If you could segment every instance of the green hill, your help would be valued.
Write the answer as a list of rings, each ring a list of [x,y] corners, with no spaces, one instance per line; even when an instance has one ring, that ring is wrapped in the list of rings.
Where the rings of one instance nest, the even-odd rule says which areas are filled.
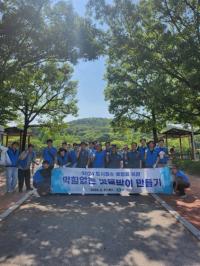
[[[85,119],[80,119],[69,122],[68,125],[67,130],[67,134],[71,135],[78,139],[87,141],[94,140],[98,140],[102,142],[109,140],[112,138],[113,133],[112,129],[110,125],[111,119],[103,118],[83,118]]]
[[[87,142],[96,140],[103,143],[107,141],[111,141],[121,147],[126,143],[130,144],[133,140],[138,142],[140,138],[140,134],[136,132],[134,134],[130,129],[117,132],[114,132],[110,124],[112,120],[105,118],[85,118],[83,119],[79,119],[69,122],[63,126],[59,127],[46,127],[42,128],[38,127],[34,127],[32,130],[33,136],[32,141],[38,149],[46,145],[46,140],[49,138],[53,138],[55,147],[59,147],[64,140],[70,143],[76,142],[87,141]]]

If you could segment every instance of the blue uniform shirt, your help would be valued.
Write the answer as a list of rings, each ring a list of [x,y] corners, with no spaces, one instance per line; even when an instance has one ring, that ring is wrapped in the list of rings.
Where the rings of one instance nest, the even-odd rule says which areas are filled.
[[[107,166],[109,168],[119,168],[121,167],[120,163],[122,160],[122,158],[120,154],[118,153],[113,153],[111,152],[109,156],[109,162]]]
[[[127,155],[128,163],[128,168],[140,168],[140,154],[137,150],[135,151],[129,151]]]
[[[181,178],[183,182],[188,183],[190,183],[189,178],[183,171],[180,170],[176,173],[175,178],[180,179]]]
[[[77,158],[77,168],[85,168],[87,166],[90,154],[89,155],[89,150],[83,149],[85,150],[81,150],[79,154],[79,158]]]
[[[40,167],[35,173],[33,176],[33,183],[36,184],[42,183],[46,182],[44,183],[49,183],[50,185],[51,181],[51,170],[50,168],[46,169],[45,169],[42,167]]]
[[[159,153],[162,151],[165,152],[165,155],[168,155],[168,151],[167,147],[157,147],[156,150],[159,157]],[[160,157],[159,159],[159,163],[163,164],[167,164],[168,159],[169,158],[165,156],[161,159]]]
[[[36,184],[43,182],[44,178],[41,174],[41,169],[44,169],[42,167],[40,168],[34,173],[33,178],[33,183],[37,183]]]
[[[75,150],[71,150],[70,153],[70,159],[73,166],[77,161],[77,154]]]
[[[146,145],[145,147],[141,146],[138,148],[139,154],[140,152],[140,157],[142,161],[145,161],[145,150],[147,149]]]
[[[57,152],[56,148],[52,147],[50,148],[46,147],[45,149],[44,147],[43,154],[43,158],[46,162],[47,160],[49,164],[52,165],[55,163],[55,160]]]
[[[57,163],[59,166],[63,166],[67,165],[68,162],[69,164],[69,153],[67,152],[66,151],[64,156],[58,155],[57,158]]]
[[[7,151],[7,153],[9,157],[11,164],[12,165],[8,165],[12,167],[17,167],[19,158],[20,153],[19,155],[19,150],[14,150],[14,149],[9,147]]]
[[[153,167],[157,160],[158,154],[156,150],[155,149],[151,150],[148,148],[148,150],[147,148],[145,152],[146,154],[145,167],[149,168],[153,168]]]
[[[36,157],[36,153],[33,151],[32,153],[28,153],[24,159],[22,160],[23,159],[19,159],[19,162],[18,162],[20,170],[21,169],[29,169],[32,162],[34,162],[34,161]]]
[[[96,168],[104,168],[105,166],[105,152],[103,151],[95,151],[95,157],[93,163],[93,167]]]

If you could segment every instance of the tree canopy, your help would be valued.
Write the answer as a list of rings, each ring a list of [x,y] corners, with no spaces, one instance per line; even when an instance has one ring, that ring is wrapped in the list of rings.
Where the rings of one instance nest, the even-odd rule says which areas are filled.
[[[76,99],[76,88],[77,82],[71,81],[72,69],[68,64],[64,64],[61,66],[55,63],[51,62],[40,67],[28,67],[22,70],[8,82],[6,83],[13,99],[14,108],[19,116],[23,119],[24,134],[22,144],[22,149],[25,149],[27,131],[32,122],[46,123],[46,121],[54,120],[63,123],[63,119],[69,114],[77,114]]]
[[[82,58],[88,60],[97,58],[102,48],[97,41],[99,32],[88,19],[80,17],[74,10],[70,2],[45,0],[2,0],[0,4],[0,39],[1,43],[0,48],[0,91],[1,95],[0,100],[0,115],[2,123],[12,119],[11,113],[13,106],[11,100],[9,103],[9,108],[7,103],[4,99],[9,97],[11,92],[7,85],[8,81],[26,68],[35,67],[41,68],[41,66],[51,61],[56,62],[63,63],[67,62],[76,63],[78,59]]]
[[[130,114],[135,114],[140,113],[140,117],[144,116],[154,109],[156,114],[160,116],[159,120],[182,122],[197,124],[200,113],[200,70],[199,66],[200,60],[200,2],[197,0],[186,0],[182,1],[166,0],[142,0],[135,4],[130,0],[114,0],[111,4],[104,0],[90,0],[88,5],[90,16],[93,14],[94,18],[104,25],[104,34],[101,39],[104,48],[108,57],[107,72],[106,76],[107,80],[106,98],[110,101],[110,110],[115,116],[115,120],[119,122],[119,117],[131,118]],[[137,123],[138,119],[134,117],[132,120]]]

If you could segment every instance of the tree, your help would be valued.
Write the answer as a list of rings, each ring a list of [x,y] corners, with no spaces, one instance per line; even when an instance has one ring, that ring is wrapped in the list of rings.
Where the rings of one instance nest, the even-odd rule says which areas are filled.
[[[69,2],[59,1],[54,2],[49,0],[2,0],[0,3],[0,85],[0,95],[9,94],[8,87],[5,88],[5,82],[22,70],[25,66],[36,66],[52,60],[60,62],[69,62],[76,63],[79,58],[83,58],[87,60],[96,59],[101,49],[97,42],[98,31],[92,25],[89,20],[79,17],[74,11],[72,6]],[[1,111],[0,116],[6,115],[6,106],[5,102],[0,100]]]
[[[77,82],[71,81],[72,69],[69,64],[60,65],[52,62],[38,67],[28,67],[19,72],[17,76],[15,76],[6,84],[12,94],[14,108],[17,112],[17,114],[23,117],[23,130],[22,147],[23,151],[25,148],[27,132],[29,128],[34,121],[41,123],[47,123],[51,120],[62,123],[67,114],[76,114],[77,110],[75,97],[76,93],[76,88]]]
[[[199,66],[200,60],[200,2],[193,0],[176,1],[172,0],[156,0],[140,1],[137,5],[130,0],[114,0],[112,4],[108,4],[103,0],[89,0],[89,7],[93,12],[96,19],[106,24],[106,32],[102,39],[102,43],[109,57],[119,59],[125,54],[129,54],[129,62],[133,59],[132,67],[135,68],[134,63],[137,62],[145,70],[147,75],[153,72],[158,76],[164,77],[165,87],[161,89],[168,90],[160,100],[163,101],[163,106],[169,110],[169,118],[179,122],[185,122],[198,123],[198,118],[200,114],[200,70]]]
[[[115,116],[112,122],[113,128],[133,128],[147,133],[151,132],[155,142],[158,142],[158,131],[165,125],[168,115],[168,109],[163,104],[162,98],[166,98],[167,84],[165,81],[165,76],[159,76],[155,72],[150,70],[146,71],[144,65],[132,60],[137,59],[129,54],[125,54],[117,60],[116,58],[112,60],[110,55],[109,63],[107,63],[107,74],[106,72],[107,86],[105,92],[106,98],[110,103],[109,110]]]

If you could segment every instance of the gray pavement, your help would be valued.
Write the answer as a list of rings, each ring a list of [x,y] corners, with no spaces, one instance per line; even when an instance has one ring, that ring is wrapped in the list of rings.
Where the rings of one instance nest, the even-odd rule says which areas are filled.
[[[44,198],[32,198],[23,205],[6,220],[0,224],[0,265],[56,265],[94,266],[107,265],[132,266],[136,265],[147,266],[169,266],[173,265],[182,266],[191,266],[200,265],[200,244],[192,235],[158,204],[154,200],[151,196],[132,196],[128,197],[116,196],[55,196],[57,195]]]

